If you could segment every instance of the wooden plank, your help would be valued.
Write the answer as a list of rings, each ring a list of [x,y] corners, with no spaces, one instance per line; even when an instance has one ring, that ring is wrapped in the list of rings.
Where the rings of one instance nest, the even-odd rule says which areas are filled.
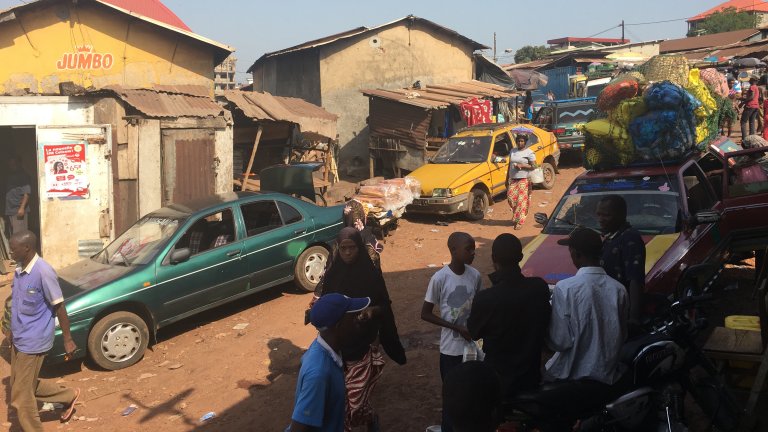
[[[249,162],[245,172],[243,175],[243,179],[242,181],[244,190],[247,190],[248,186],[248,181],[252,170],[255,157],[261,137],[262,133],[262,127],[263,126],[259,125],[255,139]]]
[[[758,355],[763,352],[760,332],[743,330],[739,330],[722,327],[716,327],[707,341],[704,347],[704,351],[713,351],[723,353],[751,354]]]

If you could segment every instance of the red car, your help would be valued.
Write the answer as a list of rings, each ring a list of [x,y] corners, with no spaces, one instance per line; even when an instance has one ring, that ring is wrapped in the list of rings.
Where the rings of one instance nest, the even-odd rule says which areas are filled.
[[[566,237],[577,225],[600,230],[594,208],[605,195],[616,194],[623,196],[627,202],[629,223],[641,233],[646,244],[646,292],[677,297],[683,293],[677,292],[680,275],[687,267],[701,263],[713,263],[719,269],[733,251],[758,249],[768,241],[768,160],[767,149],[742,150],[737,144],[723,138],[712,144],[709,152],[674,164],[630,167],[596,172],[588,171],[577,177],[561,199],[551,217],[539,212],[534,217],[544,226],[542,233],[526,245],[521,265],[524,275],[542,277],[552,286],[560,280],[573,276],[576,272],[566,247],[557,244],[557,240]]]

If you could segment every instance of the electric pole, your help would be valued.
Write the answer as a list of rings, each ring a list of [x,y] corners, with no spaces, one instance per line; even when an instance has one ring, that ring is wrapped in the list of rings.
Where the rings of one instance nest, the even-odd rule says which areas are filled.
[[[622,30],[621,43],[624,44],[625,42],[625,22],[626,21],[622,20],[620,25]]]
[[[496,32],[494,32],[493,35],[493,60],[495,64],[497,61],[496,39]]]

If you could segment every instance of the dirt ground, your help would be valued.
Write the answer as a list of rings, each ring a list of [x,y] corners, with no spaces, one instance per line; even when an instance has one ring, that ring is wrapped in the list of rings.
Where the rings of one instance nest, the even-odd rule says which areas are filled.
[[[185,320],[160,331],[159,340],[136,366],[117,372],[102,372],[89,362],[78,362],[44,370],[45,376],[82,391],[81,403],[77,408],[76,419],[64,425],[58,421],[58,412],[42,413],[46,431],[104,430],[135,431],[190,431],[199,429],[214,431],[283,431],[289,422],[300,358],[316,334],[312,326],[303,326],[303,313],[311,297],[288,285],[284,285]],[[504,200],[491,207],[486,219],[475,223],[453,218],[420,218],[400,221],[399,228],[388,236],[382,259],[386,282],[392,299],[400,335],[406,347],[408,362],[404,367],[389,361],[374,397],[383,431],[421,431],[440,420],[440,388],[438,370],[439,328],[418,319],[428,280],[449,258],[445,243],[449,233],[459,230],[469,232],[477,241],[476,268],[486,275],[491,271],[490,246],[497,234],[509,231],[510,210]],[[514,232],[525,244],[539,232],[532,215],[539,211],[550,213],[564,190],[582,168],[562,168],[553,191],[534,190],[529,219],[522,230]],[[0,352],[5,361],[0,361],[1,388],[7,402],[9,394],[8,346],[6,341]],[[0,406],[0,423],[12,430],[19,430],[5,403]],[[129,416],[121,416],[122,411],[131,404],[138,406]],[[213,419],[201,423],[200,418],[210,412],[216,413]],[[4,299],[10,288],[0,288],[0,299]],[[449,222],[449,226],[436,225],[437,220]],[[239,324],[249,324],[243,329],[233,329]]]

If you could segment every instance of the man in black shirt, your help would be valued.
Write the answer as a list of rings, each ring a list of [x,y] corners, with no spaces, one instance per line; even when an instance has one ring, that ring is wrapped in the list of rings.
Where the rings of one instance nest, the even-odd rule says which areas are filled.
[[[529,278],[522,275],[519,264],[523,257],[521,244],[518,238],[511,234],[506,233],[498,236],[494,241],[492,247],[492,258],[495,270],[489,277],[494,285],[490,288],[478,292],[474,299],[467,325],[469,331],[473,339],[483,339],[483,350],[485,354],[485,361],[500,375],[505,395],[511,395],[518,391],[534,388],[539,384],[541,377],[540,371],[541,355],[548,329],[551,309],[549,301],[550,293],[547,283],[539,277]]]
[[[645,263],[646,255],[645,244],[639,232],[632,227],[627,220],[627,203],[620,195],[609,195],[601,199],[597,207],[596,214],[604,236],[601,264],[608,275],[622,283],[628,291],[630,304],[630,322],[638,323],[643,312],[643,303],[645,276]]]

